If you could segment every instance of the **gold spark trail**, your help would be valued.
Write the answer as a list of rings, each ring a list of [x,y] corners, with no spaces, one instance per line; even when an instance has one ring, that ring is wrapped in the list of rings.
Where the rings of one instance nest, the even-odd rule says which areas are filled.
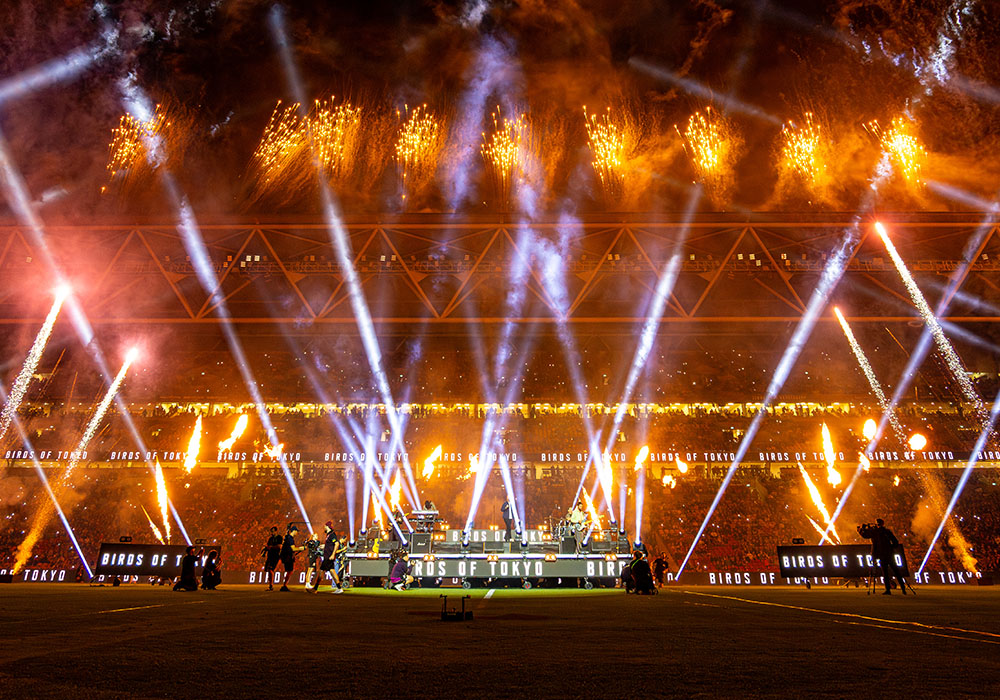
[[[952,375],[959,385],[964,398],[974,405],[979,422],[984,422],[987,413],[983,402],[976,392],[962,362],[946,337],[941,326],[888,235],[886,228],[879,222],[875,222],[875,229],[882,240],[908,291],[912,300],[928,327]]]
[[[36,336],[22,367],[9,393],[7,401],[0,416],[0,442],[2,442],[21,403],[42,356],[68,291],[64,289],[58,289],[55,299],[41,328]]]

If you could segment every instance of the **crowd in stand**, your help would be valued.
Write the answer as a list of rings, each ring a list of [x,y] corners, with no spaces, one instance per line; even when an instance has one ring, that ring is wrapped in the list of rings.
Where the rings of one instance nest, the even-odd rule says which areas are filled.
[[[303,532],[308,531],[285,476],[273,470],[243,471],[197,467],[190,475],[177,468],[166,469],[168,492],[189,536],[221,549],[223,569],[256,570],[262,566],[261,552],[269,527],[297,522]],[[777,571],[775,547],[799,537],[814,543],[821,537],[807,518],[822,524],[823,518],[809,495],[798,468],[776,471],[745,469],[736,473],[689,564],[693,571]],[[913,569],[923,557],[958,478],[957,469],[873,469],[862,473],[838,523],[837,536],[845,543],[862,543],[855,526],[882,517],[904,545]],[[152,475],[144,468],[80,468],[71,477],[73,488],[64,491],[62,506],[89,561],[93,564],[101,542],[114,542],[126,534],[139,544],[156,542],[149,520],[164,531]],[[677,477],[674,489],[662,484],[652,467],[643,472],[644,485],[630,469],[625,471],[627,493],[625,523],[631,537],[635,528],[636,489],[645,493],[641,534],[651,553],[665,553],[672,570],[682,560],[721,481],[695,469]],[[985,468],[976,471],[964,490],[953,517],[929,559],[928,570],[961,569],[1000,571],[1000,470]],[[329,519],[338,532],[357,532],[362,524],[361,485],[356,471],[332,468],[297,478],[296,485],[314,530]],[[524,517],[528,527],[551,526],[572,503],[582,473],[579,467],[541,470],[514,468],[515,489],[523,494]],[[9,568],[45,494],[30,471],[9,468],[0,480],[3,496],[0,535],[0,570]],[[433,499],[449,523],[465,523],[472,483],[465,472],[444,468],[429,479],[416,478],[422,497]],[[53,520],[34,549],[26,568],[79,568],[79,560],[60,522]],[[505,490],[498,472],[489,478],[476,518],[476,527],[499,525]],[[843,491],[824,482],[825,470],[810,471],[830,511]],[[171,522],[170,543],[181,544],[184,540],[176,522]],[[355,479],[353,508],[347,504],[348,479]]]

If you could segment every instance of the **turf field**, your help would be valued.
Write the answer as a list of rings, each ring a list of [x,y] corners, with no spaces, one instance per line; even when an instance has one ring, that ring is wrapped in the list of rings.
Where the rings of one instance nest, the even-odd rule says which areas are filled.
[[[14,584],[0,587],[0,697],[118,698],[123,697],[237,698],[326,697],[452,698],[729,696],[929,697],[1000,694],[1000,587],[920,587],[918,596],[866,596],[864,589],[670,588],[653,597],[632,597],[616,591],[495,590],[470,592],[471,622],[441,622],[441,592],[457,605],[462,594],[459,590],[391,592],[359,588],[342,595],[266,592],[256,587],[232,586],[213,592],[175,593],[165,588],[131,585],[115,588],[65,584]]]

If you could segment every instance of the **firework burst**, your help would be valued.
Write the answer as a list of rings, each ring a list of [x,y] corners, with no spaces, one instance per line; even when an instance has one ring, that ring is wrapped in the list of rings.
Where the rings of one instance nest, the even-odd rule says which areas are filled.
[[[715,192],[717,197],[724,197],[732,186],[733,178],[733,169],[742,145],[742,140],[728,121],[709,107],[702,112],[695,112],[689,119],[686,127],[682,132],[679,127],[674,126],[682,140],[699,180]]]
[[[402,111],[397,111],[397,118],[400,122],[395,145],[396,170],[399,180],[402,202],[406,204],[411,193],[419,191],[433,176],[436,170],[439,156],[444,143],[444,132],[441,121],[425,104],[413,109],[405,106]]]
[[[821,126],[815,122],[812,112],[806,112],[800,125],[790,121],[783,124],[781,134],[782,144],[781,148],[780,169],[792,175],[803,182],[809,190],[818,191],[824,184],[827,178],[827,164],[824,156],[825,146],[821,133]]]
[[[625,112],[614,113],[609,106],[602,115],[590,114],[584,105],[583,109],[589,147],[593,156],[592,164],[609,204],[620,201],[625,192],[626,168],[627,161],[636,145],[636,130]]]
[[[151,140],[161,138],[172,125],[161,105],[156,105],[153,115],[146,121],[137,119],[130,114],[122,115],[116,128],[112,130],[112,139],[109,145],[109,157],[106,167],[112,179],[124,178],[142,168],[148,161],[147,147]]]
[[[258,173],[259,184],[265,187],[279,181],[284,175],[301,152],[306,142],[306,131],[303,120],[299,115],[299,103],[285,106],[279,101],[273,112],[262,137],[251,159]]]
[[[349,174],[359,150],[360,140],[362,110],[348,102],[336,104],[333,97],[327,100],[317,100],[307,122],[309,127],[312,152],[325,175],[332,180],[340,180]]]
[[[523,175],[526,163],[527,145],[530,140],[530,127],[524,114],[515,119],[503,118],[498,107],[492,114],[493,128],[491,132],[482,134],[483,142],[480,149],[493,183],[495,194],[502,210],[506,208],[510,200],[512,185],[518,176]]]
[[[917,134],[917,125],[911,118],[900,116],[892,119],[891,123],[888,129],[883,130],[875,119],[864,126],[880,143],[884,154],[888,156],[904,179],[909,184],[915,185],[920,183],[920,174],[927,157],[926,151]]]

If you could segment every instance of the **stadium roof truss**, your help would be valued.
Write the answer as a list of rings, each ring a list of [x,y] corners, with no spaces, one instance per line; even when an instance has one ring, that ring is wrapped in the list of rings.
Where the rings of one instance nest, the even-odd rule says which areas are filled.
[[[852,225],[848,214],[817,220],[785,216],[701,219],[691,222],[645,220],[633,215],[618,221],[585,221],[568,228],[554,222],[531,224],[530,236],[520,223],[425,216],[347,224],[355,265],[375,321],[379,326],[423,324],[469,328],[506,322],[551,324],[560,318],[559,306],[537,263],[526,278],[527,299],[519,316],[508,320],[503,309],[516,257],[534,257],[531,236],[548,239],[563,258],[568,324],[633,324],[644,319],[652,293],[672,254],[680,255],[680,271],[662,321],[672,326],[744,323],[757,324],[794,322],[799,318],[829,255]],[[299,328],[333,325],[348,330],[354,323],[346,282],[334,255],[326,227],[322,223],[245,224],[237,223],[202,226],[219,285],[217,297],[201,288],[177,230],[171,225],[125,226],[58,226],[47,229],[49,245],[72,282],[93,324],[213,324],[218,322],[218,298],[224,299],[231,317],[240,324],[285,324]],[[984,224],[974,215],[931,216],[914,214],[889,224],[897,246],[933,307],[965,255],[974,261],[964,272],[945,319],[957,323],[1000,322],[1000,310],[986,301],[1000,294],[1000,239],[995,222]],[[918,317],[889,257],[869,226],[861,226],[835,300],[854,322],[910,322]],[[0,227],[0,324],[39,324],[48,306],[51,275],[19,226]],[[974,250],[965,250],[977,229],[986,233]]]

